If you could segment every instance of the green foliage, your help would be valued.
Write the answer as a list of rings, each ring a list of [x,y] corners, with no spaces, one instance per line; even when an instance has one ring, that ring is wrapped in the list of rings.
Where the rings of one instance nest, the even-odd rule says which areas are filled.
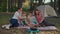
[[[3,3],[1,7],[1,9],[4,13],[5,12],[7,7],[6,6],[6,2],[5,4]]]
[[[7,1],[8,0],[2,0],[2,3],[0,3],[0,12],[6,12],[7,8],[7,3],[6,5]]]
[[[21,8],[23,8],[23,11],[28,12],[28,7],[25,6]]]
[[[15,7],[8,8],[9,13],[10,12],[14,12],[18,10],[16,9],[19,7],[13,6]]]
[[[2,2],[0,4],[0,12],[6,12],[7,10],[7,0],[1,0]],[[15,12],[17,9],[16,5],[11,6],[11,5],[12,4],[8,3],[8,11],[11,12]],[[9,0],[9,2],[10,2],[10,1]]]

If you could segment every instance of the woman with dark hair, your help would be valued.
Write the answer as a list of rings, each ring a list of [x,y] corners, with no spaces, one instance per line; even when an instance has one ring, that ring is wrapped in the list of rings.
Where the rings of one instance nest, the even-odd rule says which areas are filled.
[[[10,20],[10,22],[11,26],[9,27],[18,27],[19,25],[22,13],[23,12],[21,7],[19,8],[18,9],[14,14],[14,15]]]
[[[44,16],[41,12],[41,10],[40,12],[37,8],[34,12],[35,17],[37,21],[40,26],[54,26],[54,25],[46,22],[44,18]]]

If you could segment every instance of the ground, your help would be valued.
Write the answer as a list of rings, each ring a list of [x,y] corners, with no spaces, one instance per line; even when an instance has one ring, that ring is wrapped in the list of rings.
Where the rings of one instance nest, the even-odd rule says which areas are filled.
[[[18,34],[19,30],[15,29],[11,28],[13,29],[8,30],[2,29],[1,26],[5,24],[9,24],[9,19],[12,18],[13,14],[1,13],[0,14],[0,34]],[[50,23],[55,24],[55,25],[60,31],[60,17],[56,18],[55,16],[55,18],[53,17],[51,18],[46,18],[46,21]]]

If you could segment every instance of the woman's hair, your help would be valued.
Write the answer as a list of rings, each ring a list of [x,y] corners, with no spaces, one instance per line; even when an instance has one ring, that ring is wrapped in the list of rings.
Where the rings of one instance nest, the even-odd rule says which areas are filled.
[[[36,15],[36,11],[39,11],[38,16],[40,12],[38,9],[35,9],[34,11],[34,15]]]

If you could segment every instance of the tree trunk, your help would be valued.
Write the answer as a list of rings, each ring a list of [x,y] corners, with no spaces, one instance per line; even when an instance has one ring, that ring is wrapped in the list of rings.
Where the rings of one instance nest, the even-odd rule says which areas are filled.
[[[42,0],[39,0],[39,5],[43,4],[42,3]]]
[[[58,0],[58,4],[59,10],[58,12],[60,13],[60,0]]]
[[[26,1],[24,0],[18,0],[18,8],[21,7],[22,7],[22,2]]]

